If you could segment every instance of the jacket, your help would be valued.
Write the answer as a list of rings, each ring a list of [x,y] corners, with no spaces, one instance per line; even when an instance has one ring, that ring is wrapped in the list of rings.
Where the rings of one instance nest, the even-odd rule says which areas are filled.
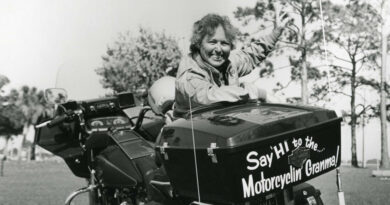
[[[234,102],[239,100],[265,98],[266,96],[265,92],[248,83],[244,84],[239,84],[239,78],[248,74],[264,60],[269,53],[273,50],[278,39],[282,32],[282,28],[276,28],[271,34],[251,43],[242,49],[238,49],[231,51],[229,58],[224,64],[222,70],[218,70],[203,61],[199,54],[190,54],[182,59],[179,65],[175,83],[175,96],[174,117],[181,117],[190,110],[202,105],[206,105],[217,102]]]

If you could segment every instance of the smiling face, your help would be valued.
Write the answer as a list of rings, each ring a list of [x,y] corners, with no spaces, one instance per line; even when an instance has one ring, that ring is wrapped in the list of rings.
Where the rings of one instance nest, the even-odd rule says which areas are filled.
[[[200,54],[203,59],[204,60],[211,65],[216,68],[218,68],[228,59],[231,49],[232,46],[225,34],[224,28],[220,25],[215,29],[215,31],[213,35],[206,35],[202,40],[200,47]]]

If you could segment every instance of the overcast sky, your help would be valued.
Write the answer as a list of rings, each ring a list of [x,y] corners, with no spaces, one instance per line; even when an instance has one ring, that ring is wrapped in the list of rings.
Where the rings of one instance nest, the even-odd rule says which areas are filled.
[[[77,99],[93,98],[103,94],[99,79],[94,70],[102,64],[101,57],[105,52],[108,45],[112,45],[119,33],[129,30],[136,31],[139,25],[145,26],[155,31],[163,31],[173,36],[188,39],[193,22],[210,12],[231,16],[234,9],[239,5],[254,5],[256,0],[199,0],[195,1],[185,0],[101,0],[90,1],[86,0],[62,0],[58,1],[46,0],[25,1],[17,0],[1,0],[0,7],[0,74],[6,75],[12,81],[5,89],[19,87],[25,84],[43,89],[56,86],[65,87],[72,98]]]

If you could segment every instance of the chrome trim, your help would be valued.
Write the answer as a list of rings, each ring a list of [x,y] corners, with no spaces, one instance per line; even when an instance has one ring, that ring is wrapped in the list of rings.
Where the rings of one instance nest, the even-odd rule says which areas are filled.
[[[165,182],[153,180],[151,180],[150,183],[156,185],[165,186],[169,186],[172,184],[169,182]]]
[[[194,201],[190,204],[193,205],[213,205],[211,204],[205,203],[197,201]]]
[[[96,189],[96,185],[88,185],[90,186],[79,189],[76,191],[75,191],[68,196],[65,202],[65,205],[71,205],[72,200],[77,196],[84,193],[94,191],[92,190]]]

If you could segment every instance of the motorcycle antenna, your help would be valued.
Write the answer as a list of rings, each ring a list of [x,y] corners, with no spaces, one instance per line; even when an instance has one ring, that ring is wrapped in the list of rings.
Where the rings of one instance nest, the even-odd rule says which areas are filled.
[[[195,139],[194,128],[193,124],[192,107],[190,96],[188,98],[189,102],[190,114],[191,128],[192,140],[193,144],[194,160],[195,169],[196,179],[197,189],[198,199],[198,203],[201,204],[200,188],[199,183],[198,167],[197,162],[196,146]]]
[[[60,74],[63,69],[63,68],[65,64],[65,62],[62,62],[57,69],[55,81],[54,88],[58,88],[59,78],[60,80]]]
[[[322,30],[323,38],[324,50],[326,67],[329,68],[328,56],[327,51],[327,44],[325,34],[325,30],[323,13],[322,6],[322,0],[319,0],[320,13]],[[341,188],[341,177],[340,168],[336,168],[336,181],[338,192],[338,197],[339,205],[345,205],[345,200],[344,193]],[[329,79],[327,79],[327,86],[329,86]]]

